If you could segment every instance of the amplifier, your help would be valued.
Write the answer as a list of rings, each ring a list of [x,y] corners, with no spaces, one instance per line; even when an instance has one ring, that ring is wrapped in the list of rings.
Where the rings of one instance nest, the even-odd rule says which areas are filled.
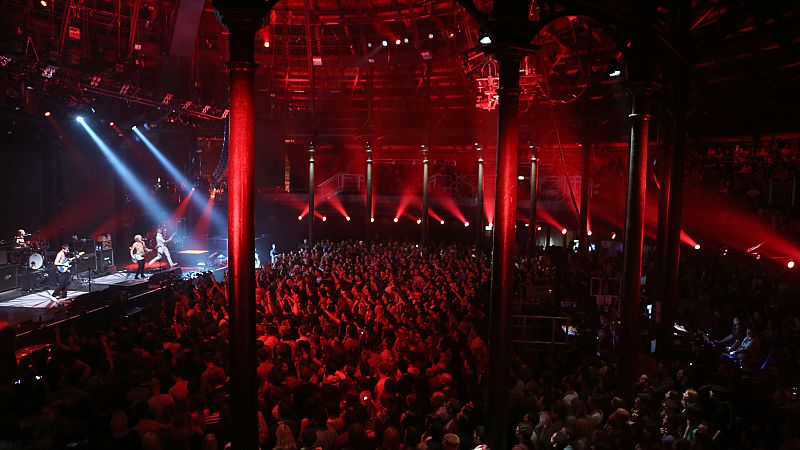
[[[73,264],[74,269],[73,270],[74,273],[81,273],[85,272],[89,270],[96,271],[97,269],[97,258],[95,253],[91,252],[84,255],[77,259]]]
[[[19,266],[15,264],[8,264],[6,265],[0,266],[0,292],[16,289],[18,286],[18,277],[17,275]]]
[[[97,263],[97,271],[103,273],[107,272],[112,265],[113,267],[114,263],[113,250],[109,249],[110,250],[103,250],[96,253],[98,258]]]

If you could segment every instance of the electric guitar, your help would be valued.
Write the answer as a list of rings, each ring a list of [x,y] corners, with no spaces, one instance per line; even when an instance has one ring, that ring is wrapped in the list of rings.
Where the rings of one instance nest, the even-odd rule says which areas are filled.
[[[79,252],[79,253],[72,257],[67,259],[61,263],[55,264],[59,273],[64,273],[68,272],[71,267],[71,263],[78,258],[84,255],[86,253],[84,252]]]

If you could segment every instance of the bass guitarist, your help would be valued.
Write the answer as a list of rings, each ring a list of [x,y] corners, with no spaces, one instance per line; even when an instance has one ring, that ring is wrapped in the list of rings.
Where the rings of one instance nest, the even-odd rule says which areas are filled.
[[[137,264],[137,270],[134,278],[137,279],[141,277],[143,280],[145,277],[144,273],[145,265],[145,253],[152,251],[147,248],[141,235],[134,235],[134,242],[130,249],[130,255],[133,262]]]

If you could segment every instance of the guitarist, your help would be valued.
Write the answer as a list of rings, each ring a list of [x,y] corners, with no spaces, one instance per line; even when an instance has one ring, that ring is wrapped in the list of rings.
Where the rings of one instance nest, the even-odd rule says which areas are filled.
[[[54,265],[59,269],[56,273],[58,282],[58,286],[52,294],[53,297],[63,299],[67,298],[67,289],[72,277],[70,269],[69,248],[69,244],[63,244],[60,251],[57,254],[54,261]]]
[[[164,235],[163,234],[165,230],[164,227],[158,227],[156,236],[157,252],[157,256],[150,261],[151,265],[158,261],[165,256],[171,268],[178,265],[172,261],[169,249],[166,244],[171,241],[175,234],[174,232],[168,239],[164,239]]]
[[[134,236],[134,242],[130,249],[130,255],[134,263],[138,265],[136,273],[134,279],[145,278],[144,272],[145,266],[145,254],[151,250],[147,248],[143,240],[142,236],[138,234]]]

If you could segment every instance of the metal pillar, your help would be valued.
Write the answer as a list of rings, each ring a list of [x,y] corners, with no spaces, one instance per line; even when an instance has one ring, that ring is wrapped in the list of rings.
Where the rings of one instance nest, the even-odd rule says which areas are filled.
[[[499,82],[497,168],[495,199],[495,217],[493,223],[493,244],[490,307],[489,352],[487,376],[487,415],[492,448],[500,449],[507,448],[508,402],[507,378],[510,347],[509,321],[514,294],[514,284],[515,234],[517,199],[519,87],[521,54],[496,54],[500,75]]]
[[[372,147],[367,142],[365,150],[367,155],[366,158],[366,194],[365,217],[366,242],[369,242],[371,238],[371,224],[373,220],[372,212],[373,206],[373,190],[372,167],[373,160],[372,159]]]
[[[478,155],[477,162],[477,186],[476,209],[474,221],[475,227],[475,240],[476,252],[482,255],[484,246],[483,231],[484,197],[484,160],[482,156],[482,147],[477,143],[475,143],[475,150]]]
[[[623,273],[620,352],[619,371],[623,392],[630,398],[636,377],[635,368],[636,353],[639,349],[639,328],[642,257],[646,195],[648,138],[650,115],[651,87],[643,84],[631,85],[633,103],[630,121],[629,171],[623,255]]]
[[[536,241],[536,236],[537,226],[536,222],[537,210],[538,182],[538,164],[535,146],[529,145],[531,152],[530,193],[529,208],[529,238],[530,242],[529,253],[530,257],[535,257],[537,248]]]
[[[255,272],[253,261],[255,250],[254,221],[254,141],[255,47],[255,32],[264,25],[270,7],[267,2],[241,2],[233,0],[215,0],[214,5],[222,22],[229,29],[230,122],[228,213],[229,262],[228,277],[228,297],[231,321],[229,353],[230,357],[232,431],[232,446],[234,450],[258,449],[257,394],[257,382],[255,360]]]
[[[314,240],[315,203],[315,198],[314,159],[315,148],[313,142],[311,142],[308,149],[309,155],[309,178],[308,205],[309,211],[308,215],[309,219],[308,232],[308,243],[309,245],[313,244]]]
[[[579,218],[580,223],[579,238],[579,250],[582,254],[588,252],[589,214],[590,176],[591,140],[591,135],[589,130],[590,124],[589,110],[587,106],[583,108],[584,120],[582,142],[583,152],[581,182],[581,192]],[[588,96],[586,101],[588,104]]]
[[[659,106],[657,126],[658,137],[657,141],[658,149],[660,154],[658,171],[660,174],[658,178],[659,193],[657,220],[654,277],[652,286],[648,278],[648,290],[653,286],[657,303],[663,305],[663,300],[666,294],[666,286],[664,278],[667,262],[666,245],[668,230],[668,211],[671,192],[672,165],[675,152],[670,148],[671,141],[665,132],[667,119],[662,102]],[[662,342],[659,338],[656,350],[661,352]],[[661,327],[665,326],[660,317]]]
[[[672,134],[671,176],[669,186],[669,194],[666,242],[664,248],[664,272],[661,278],[663,285],[662,321],[661,334],[658,347],[661,354],[667,357],[671,355],[673,338],[673,327],[675,315],[679,274],[680,254],[680,235],[681,231],[684,172],[683,168],[686,149],[686,112],[688,108],[689,86],[689,68],[687,63],[676,66],[675,79],[672,84],[673,129]],[[686,30],[689,22],[691,7],[689,0],[680,0],[678,11],[678,28]],[[667,183],[662,181],[662,186]]]
[[[429,170],[428,149],[425,144],[421,144],[421,151],[423,155],[423,180],[422,203],[422,215],[421,219],[422,233],[422,243],[425,244],[428,238],[428,227],[429,219],[428,215],[429,205]]]

